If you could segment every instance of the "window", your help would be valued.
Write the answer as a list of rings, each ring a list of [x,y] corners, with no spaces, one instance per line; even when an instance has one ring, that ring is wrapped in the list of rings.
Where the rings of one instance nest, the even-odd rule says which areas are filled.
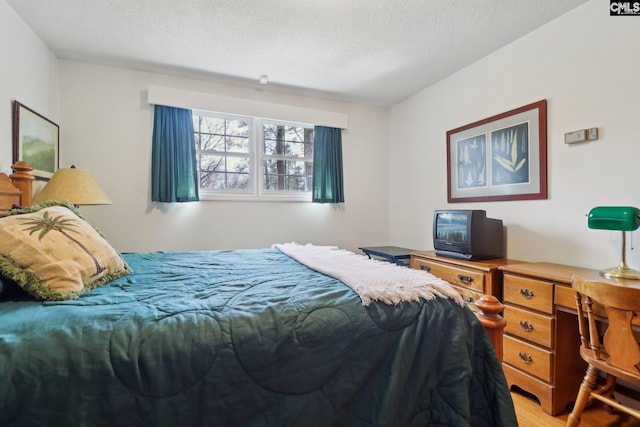
[[[262,125],[264,185],[264,191],[307,192],[311,191],[312,185],[313,161],[313,137],[314,129],[300,125],[287,125],[267,122]]]
[[[253,187],[251,160],[252,154],[251,134],[252,122],[250,118],[239,118],[198,114],[193,114],[196,149],[199,173],[200,189],[204,191],[224,191],[251,192]]]
[[[314,129],[312,125],[285,122],[199,111],[193,111],[193,116],[201,198],[216,199],[224,198],[259,199],[310,200],[312,186]]]

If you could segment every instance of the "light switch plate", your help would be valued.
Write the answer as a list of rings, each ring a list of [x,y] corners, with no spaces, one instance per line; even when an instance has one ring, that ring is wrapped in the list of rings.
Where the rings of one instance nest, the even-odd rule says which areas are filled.
[[[583,130],[575,131],[567,133],[565,133],[565,144],[569,144],[586,141],[587,139],[587,131],[588,130],[584,129]]]

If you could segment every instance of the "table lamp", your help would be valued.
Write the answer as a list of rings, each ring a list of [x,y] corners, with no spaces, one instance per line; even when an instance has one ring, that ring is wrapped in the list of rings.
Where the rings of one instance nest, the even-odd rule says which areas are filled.
[[[62,201],[67,201],[77,206],[82,205],[104,205],[112,203],[87,170],[77,168],[71,165],[71,168],[61,169],[57,170],[42,190],[33,197],[32,204],[35,204],[49,200]]]
[[[640,279],[640,272],[627,266],[626,261],[626,236],[625,232],[637,230],[640,225],[640,209],[634,207],[624,206],[604,206],[591,209],[588,216],[588,227],[592,229],[619,230],[622,232],[622,255],[620,264],[616,267],[600,271],[600,274],[608,278]]]

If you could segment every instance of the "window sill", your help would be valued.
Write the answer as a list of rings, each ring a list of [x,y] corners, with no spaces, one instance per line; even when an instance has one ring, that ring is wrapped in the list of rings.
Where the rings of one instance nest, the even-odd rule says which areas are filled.
[[[311,194],[294,194],[290,195],[274,194],[264,194],[260,195],[252,194],[222,194],[218,193],[214,194],[200,192],[200,201],[228,201],[251,202],[296,202],[311,203]]]

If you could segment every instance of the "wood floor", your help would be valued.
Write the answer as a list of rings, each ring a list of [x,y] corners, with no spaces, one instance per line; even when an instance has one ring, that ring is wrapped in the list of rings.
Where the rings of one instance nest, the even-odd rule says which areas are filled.
[[[570,405],[563,413],[553,417],[545,413],[541,408],[535,397],[514,387],[511,393],[516,411],[519,427],[556,427],[565,426],[567,418],[571,410]],[[586,409],[581,418],[580,427],[640,427],[640,420],[630,417],[625,414],[610,414],[603,410],[598,401]]]

